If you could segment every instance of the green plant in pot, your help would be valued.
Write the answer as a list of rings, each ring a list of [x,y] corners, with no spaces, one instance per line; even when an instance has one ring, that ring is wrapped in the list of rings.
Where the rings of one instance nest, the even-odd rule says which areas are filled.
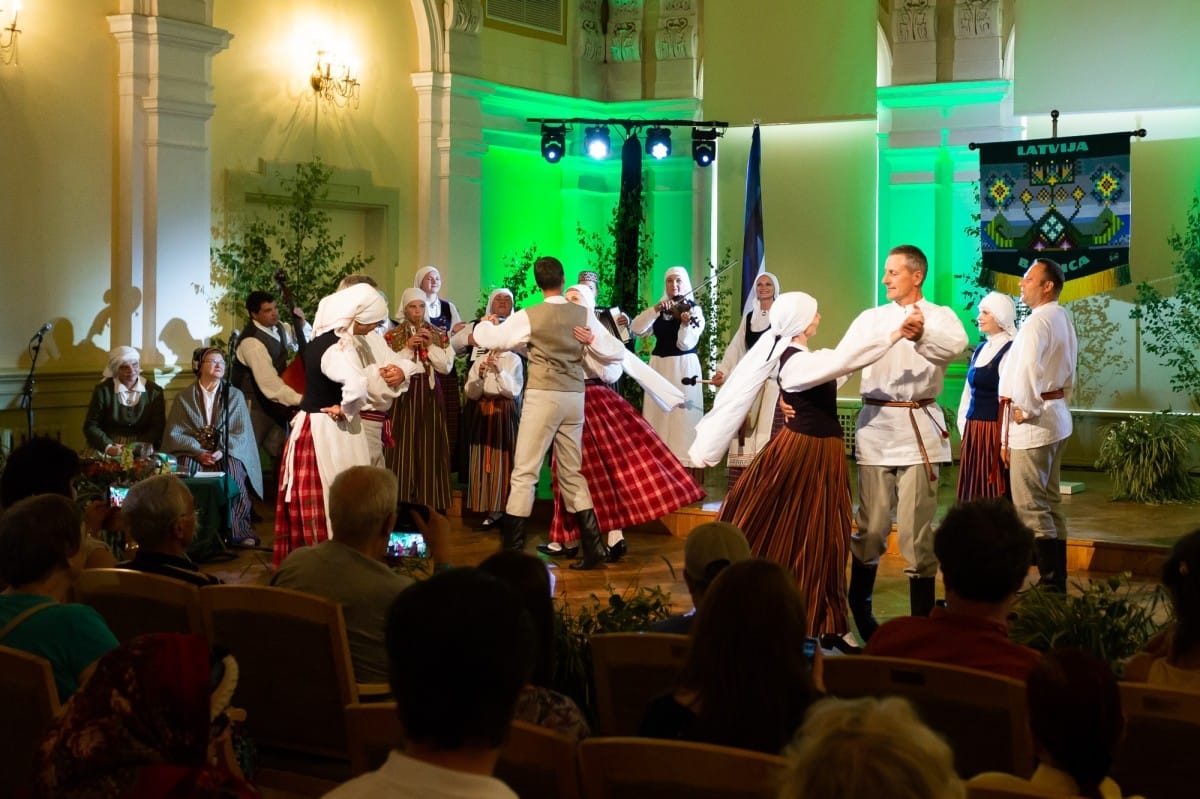
[[[1189,475],[1190,449],[1200,438],[1200,425],[1188,416],[1165,411],[1160,413],[1132,415],[1106,428],[1095,466],[1109,474],[1113,484],[1113,499],[1154,504],[1200,500],[1200,484]]]

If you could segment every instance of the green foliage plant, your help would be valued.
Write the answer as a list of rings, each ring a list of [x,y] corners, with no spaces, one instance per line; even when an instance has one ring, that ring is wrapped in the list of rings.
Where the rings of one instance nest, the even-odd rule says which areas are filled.
[[[1125,374],[1131,366],[1131,359],[1126,353],[1126,339],[1120,335],[1120,326],[1109,319],[1108,310],[1112,299],[1107,294],[1097,294],[1070,302],[1068,306],[1078,337],[1078,350],[1076,375],[1071,398],[1072,406],[1080,408],[1093,408],[1101,397],[1108,383],[1117,375]]]
[[[1138,585],[1132,582],[1130,573],[1126,573],[1092,581],[1086,586],[1073,581],[1075,592],[1064,593],[1035,586],[1020,596],[1014,606],[1008,635],[1014,642],[1042,651],[1060,647],[1077,647],[1105,659],[1119,676],[1126,660],[1138,651],[1148,639],[1164,628],[1168,617],[1165,591],[1161,586]]]
[[[533,263],[540,255],[536,244],[531,243],[523,249],[506,255],[502,261],[502,275],[500,283],[481,290],[475,314],[476,318],[483,317],[490,292],[498,288],[506,288],[514,294],[514,310],[521,309],[537,302],[540,298],[533,275]]]
[[[212,299],[214,324],[226,313],[237,319],[245,318],[244,299],[253,290],[276,291],[276,272],[282,271],[295,300],[311,321],[320,299],[335,291],[342,277],[363,270],[375,257],[358,253],[347,256],[344,252],[345,236],[333,236],[331,229],[332,218],[325,208],[333,170],[316,157],[309,162],[296,164],[293,176],[281,179],[288,192],[288,199],[269,202],[267,218],[253,214],[234,217],[213,234],[219,244],[211,248],[212,282],[219,293]]]
[[[1200,484],[1188,474],[1191,445],[1200,440],[1200,426],[1187,415],[1165,412],[1131,415],[1106,428],[1095,467],[1108,473],[1113,483],[1113,499],[1153,504],[1200,500]]]
[[[705,320],[705,327],[701,334],[696,350],[703,371],[710,377],[714,373],[741,319],[741,305],[735,307],[736,297],[734,286],[741,276],[740,263],[725,270],[708,288],[698,289],[695,294]],[[726,246],[720,266],[708,262],[705,276],[717,274],[722,267],[733,262],[732,250]],[[709,412],[715,399],[715,393],[706,387],[703,392],[704,412]]]
[[[1174,230],[1166,241],[1176,254],[1175,269],[1176,288],[1173,295],[1165,296],[1153,285],[1144,281],[1138,285],[1135,305],[1130,316],[1139,321],[1146,350],[1157,357],[1172,370],[1170,381],[1171,388],[1188,396],[1195,408],[1200,408],[1200,195],[1194,195],[1183,231]]]

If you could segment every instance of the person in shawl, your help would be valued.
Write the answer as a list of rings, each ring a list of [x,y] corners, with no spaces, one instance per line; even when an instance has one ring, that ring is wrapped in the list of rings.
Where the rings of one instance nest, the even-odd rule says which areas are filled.
[[[426,293],[414,287],[403,292],[397,314],[398,324],[386,333],[385,337],[392,350],[399,354],[403,367],[411,376],[409,390],[392,405],[392,425],[396,446],[386,452],[387,465],[399,479],[399,501],[422,504],[443,512],[451,505],[450,450],[447,434],[446,395],[457,391],[448,392],[440,380],[453,371],[453,355],[446,334],[426,320]]]
[[[317,543],[329,539],[328,489],[336,475],[348,467],[370,464],[370,435],[362,425],[361,412],[369,396],[369,383],[356,346],[356,337],[371,333],[387,314],[386,304],[377,290],[366,284],[357,284],[321,299],[314,323],[314,339],[307,345],[304,357],[306,388],[283,454],[276,505],[274,559],[276,568],[293,548]],[[371,367],[391,386],[406,380],[403,368],[389,364]]]
[[[443,283],[439,269],[431,265],[427,265],[416,271],[414,287],[423,290],[426,304],[424,320],[438,330],[445,340],[465,327],[455,304],[439,296]],[[460,421],[462,409],[459,383],[456,369],[452,368],[437,377],[442,403],[442,410],[447,432],[447,439],[452,457],[450,465],[451,471],[458,471],[460,465],[452,455],[457,452],[460,427],[465,420]],[[452,355],[464,355],[463,351],[452,350]],[[403,324],[403,319],[398,317],[397,322]],[[404,316],[402,310],[397,317]]]
[[[693,462],[710,466],[720,461],[762,383],[778,371],[781,398],[796,412],[744,473],[724,501],[717,520],[732,523],[746,534],[753,556],[770,559],[791,570],[806,601],[809,635],[828,635],[822,643],[829,648],[850,631],[845,575],[851,532],[851,497],[842,430],[836,411],[836,390],[849,374],[881,358],[903,335],[901,327],[885,335],[841,342],[836,349],[810,350],[807,344],[821,322],[816,299],[801,291],[782,294],[769,309],[770,327],[728,377],[710,413],[700,422],[690,454]]]
[[[254,533],[252,518],[252,496],[263,498],[262,472],[249,410],[242,392],[225,382],[226,364],[223,351],[216,347],[199,348],[193,356],[192,368],[197,380],[177,395],[171,406],[162,448],[164,452],[175,455],[182,473],[193,476],[198,472],[226,472],[240,490],[230,510],[230,537],[235,545],[256,546],[260,543]]]
[[[972,355],[958,410],[958,428],[961,434],[960,463],[957,486],[957,500],[961,502],[984,497],[1010,496],[1008,470],[1001,458],[1001,423],[999,409],[999,376],[1002,363],[1011,346],[1015,333],[1015,304],[1009,296],[991,291],[978,304],[978,328],[986,338],[975,350]]]
[[[684,385],[683,379],[703,377],[696,348],[704,328],[704,319],[698,305],[682,310],[691,299],[693,292],[687,270],[681,266],[672,266],[665,274],[665,291],[659,302],[638,315],[630,325],[634,336],[643,337],[653,334],[655,343],[649,365],[673,385],[681,388],[686,396],[684,405],[665,412],[657,403],[646,403],[643,409],[644,418],[666,443],[675,457],[687,467],[700,467],[688,460],[688,450],[694,438],[695,427],[703,415],[703,397],[701,384]]]
[[[684,404],[683,388],[671,384],[627,350],[619,362],[603,362],[586,348],[583,357],[585,382],[581,469],[589,487],[595,513],[602,530],[608,531],[609,563],[618,560],[626,551],[622,528],[652,521],[704,497],[704,492],[651,426],[626,400],[610,388],[623,373],[627,373],[646,389],[646,405],[654,403],[665,409]],[[573,556],[578,550],[579,526],[567,509],[556,480],[554,484],[554,514],[550,531],[550,543],[537,546],[542,554]],[[593,311],[596,299],[589,286],[581,284],[566,289],[567,300]]]
[[[166,408],[163,389],[156,384],[141,377],[139,352],[130,346],[118,346],[109,353],[108,362],[103,372],[104,379],[94,387],[83,427],[83,432],[88,444],[103,454],[111,456],[120,455],[123,445],[137,443],[149,444],[156,449],[160,446],[165,428]]]

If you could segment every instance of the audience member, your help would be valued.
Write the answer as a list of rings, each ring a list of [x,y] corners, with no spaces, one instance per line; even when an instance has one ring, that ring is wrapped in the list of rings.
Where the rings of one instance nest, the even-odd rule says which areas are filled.
[[[1166,630],[1150,639],[1139,653],[1130,660],[1124,672],[1123,680],[1134,682],[1146,682],[1167,687],[1200,690],[1200,528],[1178,539],[1163,567],[1162,583],[1169,593],[1173,612],[1173,620]]]
[[[54,439],[38,436],[25,441],[10,452],[6,460],[4,470],[0,477],[0,507],[10,507],[21,499],[40,494],[55,494],[76,500],[75,480],[81,475],[82,466],[78,453]],[[84,536],[82,546],[84,553],[84,568],[108,568],[116,565],[116,560],[107,545],[97,537],[113,513],[105,498],[89,501],[83,513]]]
[[[237,664],[232,655],[212,652],[202,636],[191,634],[155,634],[138,637],[101,658],[93,676],[67,704],[42,743],[37,758],[35,796],[62,799],[92,799],[98,797],[135,797],[147,799],[188,796],[228,799],[259,796],[243,779],[230,744],[229,715],[240,713],[229,706],[238,680]]]
[[[1013,790],[1035,790],[1054,797],[1094,797],[1098,799],[1120,799],[1122,794],[1118,785],[1107,777],[1118,744],[1123,736],[1125,723],[1117,682],[1108,664],[1089,653],[1076,649],[1057,649],[1047,653],[1028,675],[1027,690],[1030,727],[1039,764],[1029,781],[1012,775],[997,773],[980,774],[969,781],[969,786]]]
[[[820,696],[805,651],[807,620],[806,606],[792,576],[778,564],[764,560],[746,560],[726,567],[705,594],[692,635],[692,645],[674,691],[650,703],[639,732],[646,737],[678,739],[730,746],[776,754],[790,741],[810,705]]]
[[[0,595],[0,644],[45,658],[51,664],[60,701],[66,701],[87,678],[99,657],[117,646],[117,641],[99,614],[88,606],[67,602],[74,580],[82,567],[81,529],[80,513],[73,500],[58,495],[44,494],[21,500],[0,514],[0,579],[9,586]]]
[[[555,663],[555,628],[551,581],[546,565],[537,557],[520,552],[505,550],[494,554],[482,562],[479,568],[513,589],[524,602],[534,626],[536,655],[534,671],[529,683],[521,689],[514,718],[556,731],[577,742],[590,734],[589,726],[578,706],[571,698],[551,689]]]
[[[965,795],[963,786],[954,769],[953,754],[946,742],[922,723],[905,699],[892,697],[846,700],[829,699],[817,703],[808,715],[795,741],[786,754],[787,764],[778,799],[961,799]]]
[[[951,509],[935,533],[934,551],[941,565],[946,594],[946,607],[934,609],[928,617],[898,617],[881,626],[867,644],[865,654],[917,659],[977,669],[1023,680],[1041,655],[1008,639],[1007,618],[1017,593],[1026,579],[1033,557],[1033,533],[1021,521],[1009,500],[992,498],[962,503]]]
[[[684,548],[684,580],[694,607],[687,613],[674,615],[651,624],[646,628],[645,632],[688,635],[692,629],[696,615],[707,590],[717,575],[730,565],[751,558],[749,546],[744,534],[734,525],[727,522],[708,522],[695,527],[686,538]]]
[[[296,549],[288,555],[272,578],[271,585],[312,593],[342,605],[355,677],[358,682],[386,682],[388,675],[387,657],[384,645],[387,612],[396,595],[413,583],[411,578],[395,573],[385,562],[389,539],[397,518],[397,480],[389,470],[374,466],[356,466],[339,473],[330,489],[330,515],[334,537],[313,546]],[[418,515],[416,519],[426,537],[430,553],[435,562],[445,562],[448,521],[438,513],[427,526]]]
[[[165,473],[142,480],[130,488],[121,509],[121,516],[127,533],[138,546],[133,559],[120,563],[119,567],[172,578],[201,587],[221,583],[215,576],[203,573],[186,553],[195,536],[197,521],[194,498],[187,486],[176,476]]]
[[[492,775],[511,724],[518,696],[533,674],[536,646],[534,629],[525,606],[512,590],[478,569],[453,569],[435,575],[400,593],[389,612],[386,637],[391,685],[405,742],[402,750],[394,750],[381,768],[357,778],[326,795],[328,799],[355,799],[359,797],[425,798],[516,799],[516,795]]]

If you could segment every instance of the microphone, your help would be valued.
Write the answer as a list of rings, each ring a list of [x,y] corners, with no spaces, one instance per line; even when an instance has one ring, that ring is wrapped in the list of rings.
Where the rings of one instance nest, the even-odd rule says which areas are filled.
[[[45,334],[51,330],[53,326],[52,322],[47,321],[31,338],[31,342],[33,340],[42,338]]]

